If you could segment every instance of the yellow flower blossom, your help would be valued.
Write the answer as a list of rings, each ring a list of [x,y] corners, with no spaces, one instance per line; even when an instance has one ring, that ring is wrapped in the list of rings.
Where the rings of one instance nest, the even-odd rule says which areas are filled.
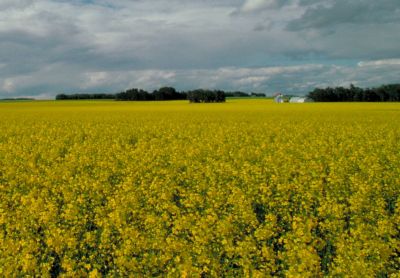
[[[177,277],[337,277],[398,277],[400,246],[399,234],[400,220],[400,105],[396,103],[316,103],[300,105],[276,105],[271,100],[229,100],[223,104],[191,105],[184,101],[142,103],[101,101],[0,103],[0,276],[65,277],[144,277],[158,276]]]

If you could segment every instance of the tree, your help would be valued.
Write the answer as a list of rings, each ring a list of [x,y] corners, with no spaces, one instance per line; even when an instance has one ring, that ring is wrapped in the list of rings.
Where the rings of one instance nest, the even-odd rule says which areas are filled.
[[[153,93],[155,101],[156,100],[179,100],[186,99],[187,97],[185,93],[183,92],[180,93],[176,91],[176,89],[172,87],[161,87],[160,89],[156,90]]]
[[[190,91],[187,93],[187,97],[190,102],[195,103],[199,103],[204,102],[202,103],[219,102],[225,102],[225,95],[224,91],[218,90],[210,90],[198,89],[196,90]]]
[[[364,89],[354,86],[352,83],[349,88],[345,88],[341,87],[332,88],[328,87],[324,89],[319,88],[315,88],[313,91],[309,92],[307,96],[318,102],[325,102],[348,101],[361,101],[365,102],[390,101],[400,101],[400,84],[394,84],[384,85],[377,88],[370,88]]]

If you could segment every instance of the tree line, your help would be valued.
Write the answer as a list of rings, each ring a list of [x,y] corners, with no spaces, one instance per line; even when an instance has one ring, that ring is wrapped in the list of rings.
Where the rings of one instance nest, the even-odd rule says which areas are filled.
[[[184,92],[178,92],[172,87],[163,87],[150,93],[142,89],[133,88],[116,94],[116,100],[123,101],[145,101],[166,100],[182,100],[187,99],[187,94]]]
[[[16,98],[1,98],[0,101],[30,101],[35,100],[34,98],[18,97]]]
[[[56,95],[56,100],[93,100],[98,99],[96,100],[102,99],[106,100],[115,99],[117,95],[113,94],[109,94],[97,93],[92,94],[86,93],[78,93],[76,94],[60,94]]]
[[[134,88],[114,94],[102,94],[98,93],[92,94],[87,94],[83,93],[77,94],[59,94],[56,96],[56,100],[93,100],[98,99],[124,101],[153,101],[176,100],[188,100],[193,103],[212,102],[224,102],[227,96],[233,97],[266,96],[262,94],[253,93],[250,95],[244,92],[237,91],[233,92],[226,92],[222,90],[216,90],[200,89],[178,92],[174,87],[162,87],[157,90],[155,90],[151,93],[142,89]]]
[[[266,97],[266,94],[262,93],[258,93],[252,92],[250,94],[240,91],[234,91],[232,92],[225,92],[225,96],[228,97]]]
[[[220,90],[212,90],[196,89],[198,90],[188,91],[187,94],[187,98],[191,103],[212,102],[225,102],[225,92]]]
[[[317,88],[310,92],[309,92],[307,96],[317,102],[391,102],[400,101],[400,84],[390,84],[384,85],[374,88],[367,88],[365,89],[352,85],[348,88],[341,87],[337,87]]]

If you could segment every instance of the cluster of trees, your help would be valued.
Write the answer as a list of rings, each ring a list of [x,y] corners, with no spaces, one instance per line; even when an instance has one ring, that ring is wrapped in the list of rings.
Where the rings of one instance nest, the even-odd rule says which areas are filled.
[[[120,101],[150,101],[173,100],[188,100],[191,102],[225,102],[225,92],[221,90],[211,90],[199,89],[191,91],[186,91],[178,92],[175,88],[171,87],[163,87],[150,93],[144,90],[136,88],[129,89],[125,91],[115,94],[60,94],[56,96],[56,100],[82,100],[86,99],[90,100],[97,99],[114,99]],[[248,96],[248,94],[242,93]]]
[[[226,92],[225,95],[227,97],[249,97],[249,94],[248,94],[244,92],[238,91],[234,91],[232,92]]]
[[[253,97],[265,97],[267,96],[263,93],[257,93],[253,92],[249,95]]]
[[[329,87],[324,89],[318,88],[314,89],[313,91],[309,92],[307,96],[318,102],[350,102],[354,101],[359,102],[385,102],[400,101],[400,84],[391,84],[387,85],[383,85],[379,87],[375,88],[371,88],[363,89],[352,85],[348,88],[340,87],[331,88]]]
[[[225,92],[220,90],[211,90],[199,89],[190,91],[186,91],[178,92],[175,88],[171,87],[163,87],[150,93],[141,89],[134,88],[117,94],[115,98],[117,100],[145,101],[150,101],[154,100],[158,101],[165,100],[184,100],[186,99],[192,102],[198,103],[203,102],[225,102]]]
[[[19,97],[17,98],[4,98],[0,99],[0,101],[31,101],[36,99],[33,98],[27,98],[23,97]]]
[[[80,93],[78,94],[59,94],[56,96],[56,100],[85,100],[104,99],[115,99],[115,94],[108,94],[96,93],[92,94]]]
[[[178,92],[172,87],[163,87],[150,93],[144,90],[135,88],[122,92],[116,94],[116,100],[123,100],[140,101],[163,100],[182,100],[187,99],[187,92]]]
[[[187,94],[187,99],[192,103],[199,103],[204,102],[208,103],[213,102],[225,102],[225,92],[220,90],[212,90],[196,89],[198,90],[188,91]]]
[[[240,91],[235,91],[231,92],[225,92],[225,96],[228,97],[260,97],[265,97],[267,96],[263,93],[257,93],[253,92],[250,94]]]

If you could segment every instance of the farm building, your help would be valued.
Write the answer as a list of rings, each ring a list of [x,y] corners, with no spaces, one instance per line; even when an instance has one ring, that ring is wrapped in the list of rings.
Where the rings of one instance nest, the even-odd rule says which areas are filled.
[[[279,93],[275,94],[274,102],[275,101],[277,103],[283,103],[284,101],[283,95],[280,93]]]
[[[314,102],[311,98],[303,97],[294,97],[290,98],[289,102],[292,103],[299,103]]]

